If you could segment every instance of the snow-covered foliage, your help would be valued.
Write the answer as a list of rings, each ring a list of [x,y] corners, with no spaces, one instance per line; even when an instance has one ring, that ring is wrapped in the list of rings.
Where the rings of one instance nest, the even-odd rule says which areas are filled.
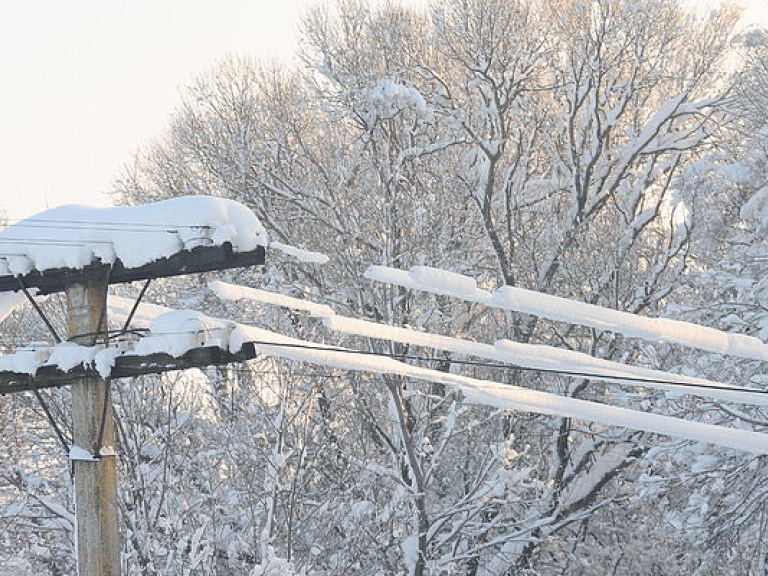
[[[740,209],[761,186],[763,140],[740,141],[756,121],[735,121],[729,98],[732,7],[710,12],[700,21],[671,0],[450,0],[434,5],[428,14],[395,6],[348,0],[339,9],[317,8],[305,17],[303,70],[296,72],[230,57],[189,86],[165,136],[149,146],[117,182],[115,196],[128,205],[183,196],[212,195],[240,202],[256,214],[278,246],[302,246],[301,250],[270,251],[264,275],[230,272],[221,280],[332,307],[338,317],[396,328],[465,340],[552,346],[609,362],[764,388],[759,362],[688,349],[670,341],[640,344],[613,331],[465,301],[466,296],[509,286],[644,316],[672,317],[765,340],[759,226],[740,219]],[[277,309],[274,301],[222,303],[195,278],[157,283],[147,299],[175,309],[191,309],[288,337],[395,356],[411,366],[409,373],[370,374],[264,357],[250,365],[117,384],[126,562],[129,574],[427,574],[760,573],[768,531],[762,509],[763,457],[561,417],[477,405],[447,381],[463,378],[501,383],[570,400],[598,402],[756,433],[766,429],[762,408],[577,377],[462,363],[457,352],[377,337],[363,330],[333,331],[307,307]],[[46,518],[43,530],[17,521],[27,539],[5,538],[0,552],[9,565],[38,573],[67,573],[71,533],[63,521],[70,510],[64,478],[49,464],[37,473],[40,490],[24,480],[39,461],[26,458],[25,445],[42,437],[20,396],[8,421],[20,431],[2,469],[5,518],[33,512]],[[431,294],[360,279],[369,264],[414,271],[414,280],[442,288]],[[2,328],[12,346],[45,336],[24,305],[9,315]],[[441,381],[416,380],[413,367],[445,374]],[[761,215],[761,198],[757,195],[742,215]],[[61,508],[45,509],[32,495],[43,494]],[[66,407],[66,391],[55,392],[53,407]],[[44,303],[60,324],[59,301]],[[25,508],[12,508],[13,497],[25,499]]]

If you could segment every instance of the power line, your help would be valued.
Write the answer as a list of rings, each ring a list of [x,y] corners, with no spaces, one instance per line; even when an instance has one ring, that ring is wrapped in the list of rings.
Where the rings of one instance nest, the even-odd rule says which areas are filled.
[[[180,229],[201,230],[210,230],[214,227],[210,225],[193,224],[148,223],[136,222],[104,221],[55,220],[37,219],[25,219],[7,220],[7,222],[17,222],[10,227],[0,228],[0,247],[4,244],[12,244],[36,246],[86,247],[95,244],[113,244],[114,240],[66,238],[33,238],[29,239],[13,237],[13,231],[22,228],[35,228],[53,231],[60,230],[69,230],[91,232],[115,231],[120,232],[151,234],[178,234]],[[22,253],[0,252],[4,256],[27,256]],[[203,236],[187,239],[187,241],[205,241],[210,239]],[[4,235],[11,236],[4,239]]]
[[[768,394],[767,390],[752,389],[741,387],[722,387],[714,385],[696,384],[688,382],[662,379],[655,379],[636,376],[625,376],[594,372],[568,370],[551,368],[539,368],[523,366],[512,362],[502,363],[448,359],[408,354],[380,353],[371,351],[351,350],[335,347],[316,346],[301,344],[290,344],[286,343],[278,344],[265,341],[248,340],[250,344],[334,352],[357,354],[369,356],[378,356],[396,359],[420,361],[446,361],[457,364],[478,367],[502,369],[516,369],[524,371],[563,375],[581,378],[605,378],[640,384],[665,384],[684,387],[719,390],[748,393]]]

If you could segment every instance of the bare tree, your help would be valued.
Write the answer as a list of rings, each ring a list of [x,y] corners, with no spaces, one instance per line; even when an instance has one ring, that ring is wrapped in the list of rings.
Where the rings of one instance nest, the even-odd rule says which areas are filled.
[[[241,200],[256,210],[278,240],[328,252],[332,261],[321,270],[279,259],[259,282],[272,289],[325,300],[345,313],[483,340],[507,337],[663,365],[666,351],[645,355],[612,334],[559,325],[361,282],[361,273],[371,262],[397,266],[429,264],[473,275],[485,286],[519,285],[637,313],[662,310],[686,266],[694,219],[677,204],[684,172],[709,146],[716,127],[725,118],[720,67],[735,14],[727,7],[697,21],[672,1],[550,1],[452,0],[422,12],[349,0],[334,10],[318,8],[305,17],[305,70],[291,73],[231,58],[201,77],[187,93],[166,137],[141,154],[115,191],[126,202],[173,195],[213,193]],[[337,574],[410,571],[414,575],[454,571],[468,574],[559,573],[587,558],[602,561],[621,548],[613,572],[630,573],[656,565],[637,548],[623,547],[633,537],[613,527],[638,511],[628,504],[639,492],[633,481],[661,456],[644,437],[562,419],[503,413],[467,405],[457,392],[398,379],[311,374],[298,389],[286,383],[286,395],[262,414],[267,442],[247,474],[267,485],[258,522],[269,535],[258,550],[262,558],[272,546],[297,566]],[[633,402],[631,395],[578,378],[538,376],[491,367],[475,367],[477,376],[558,391],[572,396]],[[430,355],[430,364],[445,371],[463,370],[448,356],[371,341],[355,341],[377,353]],[[330,338],[309,320],[274,316],[262,320],[296,333]],[[685,538],[664,557],[685,572],[692,565]],[[287,451],[285,422],[292,422],[291,445]],[[243,389],[243,402],[254,402],[259,395]],[[609,547],[605,555],[595,550],[595,540]]]

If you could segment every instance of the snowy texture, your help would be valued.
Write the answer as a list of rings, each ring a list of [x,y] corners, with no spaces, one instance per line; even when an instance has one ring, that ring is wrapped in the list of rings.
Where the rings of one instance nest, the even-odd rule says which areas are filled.
[[[11,354],[0,356],[0,371],[13,373],[34,375],[39,367],[46,363],[52,352],[50,348],[43,344],[39,345],[29,345]]]
[[[472,296],[477,292],[477,283],[473,278],[453,272],[441,270],[424,266],[414,266],[409,272],[410,278],[419,285],[424,285],[433,286],[441,290],[445,293]]]
[[[732,334],[695,324],[669,319],[645,317],[609,309],[598,306],[508,286],[504,286],[495,292],[492,299],[488,304],[494,307],[537,315],[559,321],[583,325],[645,339],[664,341],[733,356],[763,360],[768,360],[768,346],[757,338],[738,334]]]
[[[64,371],[68,371],[77,366],[82,365],[89,365],[94,362],[98,349],[94,347],[87,347],[67,342],[65,342],[53,348],[47,364],[57,366]]]
[[[473,278],[453,272],[422,266],[413,267],[410,271],[406,271],[382,266],[370,266],[363,275],[369,279],[401,286],[407,288],[422,290],[444,295],[480,302],[490,301],[491,296],[489,292],[477,288],[476,282]]]
[[[410,535],[401,544],[401,548],[406,566],[408,567],[408,574],[414,574],[419,555],[418,535]]]
[[[69,459],[75,461],[82,461],[97,462],[100,458],[96,456],[88,450],[82,447],[76,445],[72,445],[70,449],[69,454]]]
[[[414,110],[419,116],[430,118],[432,113],[423,97],[415,87],[394,82],[388,79],[379,79],[364,95],[365,101],[368,112],[367,120],[370,125],[378,119],[391,118],[406,110]]]
[[[327,316],[331,316],[336,313],[328,306],[275,293],[257,289],[235,285],[219,281],[209,283],[209,287],[220,299],[232,301],[241,300],[247,300],[259,303],[273,305],[295,310],[299,310],[307,312],[313,316],[323,317]]]
[[[1,322],[26,300],[26,296],[22,293],[0,293],[0,322]]]
[[[102,378],[108,378],[110,375],[115,365],[116,358],[119,356],[120,352],[117,348],[109,347],[97,352],[93,360],[93,365]]]
[[[325,346],[295,339],[255,327],[236,325],[229,345],[234,352],[247,342],[255,343],[258,353],[346,369],[398,374],[409,377],[457,386],[477,402],[506,408],[571,417],[702,441],[763,454],[768,446],[768,435],[723,428],[574,399],[515,386],[498,384],[411,366],[386,357],[361,356],[350,350],[327,350]],[[457,352],[540,369],[587,372],[591,378],[626,383],[622,378],[641,379],[644,386],[687,392],[735,402],[753,402],[759,405],[768,405],[768,396],[759,392],[745,392],[743,388],[652,370],[627,366],[575,352],[502,340],[492,346],[344,317],[331,314],[325,317],[326,324],[332,329],[350,333]],[[258,296],[260,292],[227,284],[230,296],[240,298]],[[698,390],[657,382],[659,379],[705,387]],[[748,439],[756,444],[742,444]],[[740,439],[742,433],[749,435]]]
[[[254,250],[258,245],[267,245],[266,233],[260,222],[248,208],[231,200],[200,196],[175,198],[149,205],[111,208],[95,208],[75,205],[58,207],[17,223],[0,232],[0,275],[25,274],[33,270],[42,271],[57,268],[81,268],[98,260],[108,264],[119,258],[126,267],[137,267],[200,245],[221,245],[228,241],[237,252]]]
[[[162,314],[168,313],[173,311],[169,308],[150,303],[142,302],[137,308],[131,321],[131,326],[138,328],[149,328],[153,320]],[[108,297],[108,314],[111,319],[117,323],[124,324],[132,310],[135,303],[135,299],[122,297],[111,294]]]
[[[172,311],[157,316],[150,322],[150,334],[139,342],[135,350],[138,355],[161,352],[179,356],[193,347],[215,345],[237,353],[245,343],[252,343],[260,354],[313,363],[341,369],[398,375],[423,381],[443,383],[460,389],[471,401],[496,407],[585,420],[720,445],[756,453],[768,453],[768,435],[693,422],[560,396],[555,394],[412,366],[388,357],[363,355],[354,350],[335,348],[282,335],[264,329],[209,317],[195,311]],[[669,378],[669,374],[618,365],[575,353],[502,341],[493,346],[485,345],[330,315],[325,318],[332,328],[349,332],[514,362],[521,359],[539,368],[607,370],[606,379],[630,377]],[[116,356],[113,350],[100,350],[65,343],[52,348],[46,361],[44,353],[24,351],[11,356],[23,370],[13,370],[33,374],[42,362],[68,370],[80,364],[87,365],[98,364],[100,354],[107,358],[100,363],[109,367]],[[742,399],[744,393],[733,393],[733,388],[715,383],[673,375],[674,380],[716,386],[705,393],[723,395],[724,399]],[[755,393],[754,401],[763,403],[764,396]],[[153,312],[163,311],[158,306]]]
[[[353,350],[335,348],[282,335],[264,329],[209,317],[195,311],[173,311],[160,314],[165,308],[153,307],[144,317],[155,316],[150,323],[150,334],[139,342],[134,353],[140,355],[161,352],[179,356],[196,346],[217,346],[237,353],[246,342],[253,344],[259,354],[318,364],[341,369],[398,375],[423,381],[443,383],[460,389],[471,401],[504,409],[519,410],[596,422],[720,445],[756,453],[768,453],[768,435],[693,422],[560,396],[555,394],[412,366],[387,357],[362,355]],[[654,385],[653,378],[673,378],[677,381],[716,387],[705,392],[730,400],[742,400],[746,394],[726,385],[649,370],[623,366],[572,352],[502,341],[490,346],[348,318],[328,315],[325,320],[332,328],[348,332],[443,349],[541,368],[605,370],[604,380],[620,380],[624,377],[650,378],[644,385]],[[16,371],[32,374],[44,363],[68,370],[80,364],[110,367],[116,355],[113,349],[102,350],[65,343],[52,348],[46,360],[44,351],[22,351],[0,360],[24,369]],[[764,395],[754,394],[752,400],[764,404]],[[241,296],[249,294],[249,289],[231,290]]]
[[[626,365],[590,356],[583,353],[541,345],[519,343],[508,340],[501,340],[492,345],[484,344],[351,318],[336,315],[330,307],[268,292],[217,281],[209,286],[221,298],[228,300],[249,300],[299,310],[304,310],[315,316],[322,317],[327,327],[335,331],[373,338],[384,339],[406,344],[448,351],[469,356],[502,362],[537,370],[554,371],[587,376],[591,379],[626,385],[634,385],[696,395],[722,401],[768,406],[768,394],[722,383],[656,370]],[[466,290],[475,290],[468,282]],[[439,280],[439,275],[433,275],[431,280]]]
[[[633,385],[690,394],[724,401],[768,406],[768,394],[699,378],[690,377],[652,369],[630,366],[590,356],[586,354],[547,346],[519,343],[508,340],[501,340],[492,345],[472,342],[449,337],[419,332],[410,329],[388,326],[357,319],[336,316],[325,319],[326,325],[332,330],[374,338],[384,339],[412,345],[432,348],[506,363],[531,369],[580,375],[595,380],[627,385]]]
[[[269,243],[269,248],[277,250],[285,254],[295,258],[301,262],[307,263],[326,264],[330,259],[324,254],[310,251],[273,241]]]
[[[42,366],[54,366],[63,371],[68,371],[79,366],[86,366],[95,368],[102,377],[108,377],[114,365],[118,351],[112,348],[103,349],[94,347],[85,347],[69,342],[52,345],[42,342],[28,344],[12,353],[0,357],[0,372],[9,372],[34,376]]]
[[[727,355],[758,360],[768,360],[768,346],[758,338],[739,334],[733,334],[691,323],[669,319],[645,317],[511,286],[504,286],[492,293],[479,289],[464,294],[455,288],[459,282],[441,283],[438,271],[429,276],[412,268],[410,272],[379,266],[372,266],[365,273],[368,278],[409,288],[458,297],[466,300],[483,303],[492,307],[535,315],[563,322],[582,325],[635,337],[678,344]]]
[[[181,356],[192,348],[211,346],[226,348],[231,327],[229,323],[212,318],[195,311],[187,310],[171,311],[154,319],[150,325],[150,333],[139,341],[134,351],[135,355],[146,355],[156,353],[165,353],[175,357]]]
[[[192,348],[208,346],[227,348],[232,323],[212,318],[195,311],[183,310],[177,311],[151,304],[140,304],[132,322],[133,326],[150,329],[149,334],[138,341],[135,346],[120,350],[118,340],[113,341],[113,346],[105,348],[81,346],[67,341],[53,346],[44,343],[32,344],[0,358],[0,371],[34,375],[42,366],[54,366],[65,372],[81,366],[95,368],[102,377],[109,377],[117,357],[122,354],[141,355],[164,353],[179,357]],[[109,314],[118,321],[124,321],[133,305],[134,300],[109,295]]]
[[[35,345],[29,345],[11,354],[0,356],[0,371],[21,374],[35,375],[38,369],[44,366],[54,366],[65,372],[79,366],[87,366],[95,368],[103,378],[109,377],[118,353],[116,349],[110,348],[104,349],[80,346],[69,342],[65,342],[54,346],[49,346],[43,343]]]
[[[765,186],[758,189],[740,209],[740,215],[743,219],[755,222],[762,228],[768,214],[768,187]]]
[[[423,381],[441,383],[459,388],[470,401],[503,409],[517,410],[554,416],[567,417],[709,443],[759,454],[768,454],[768,435],[759,433],[688,421],[675,418],[560,396],[550,393],[477,379],[408,365],[387,357],[362,355],[353,350],[338,349],[330,350],[322,345],[293,338],[252,326],[236,325],[230,343],[231,351],[237,352],[244,343],[253,343],[260,354],[313,363],[341,369],[403,376]]]

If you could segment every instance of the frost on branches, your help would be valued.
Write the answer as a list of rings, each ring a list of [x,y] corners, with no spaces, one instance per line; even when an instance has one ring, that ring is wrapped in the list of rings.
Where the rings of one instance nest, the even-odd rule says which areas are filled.
[[[302,250],[275,250],[263,275],[223,273],[222,280],[332,307],[340,317],[470,341],[550,346],[603,361],[764,389],[761,361],[689,348],[675,340],[642,343],[602,326],[581,326],[563,315],[554,320],[465,298],[507,286],[646,317],[673,318],[765,341],[761,178],[765,145],[759,45],[738,46],[729,40],[737,15],[729,6],[695,18],[673,0],[450,0],[425,11],[353,0],[339,10],[311,9],[304,18],[302,70],[288,70],[230,56],[188,86],[164,136],[151,144],[121,176],[113,192],[124,204],[143,204],[191,195],[211,195],[239,202],[254,212],[278,246],[302,246]],[[462,364],[456,351],[333,330],[310,311],[248,301],[222,302],[197,279],[164,281],[146,295],[155,304],[227,318],[291,338],[399,357],[413,356],[409,366],[444,374],[442,381],[419,381],[410,374],[355,372],[265,356],[246,367],[191,372],[116,384],[115,402],[120,421],[124,554],[129,574],[258,574],[291,570],[300,574],[430,574],[759,573],[765,568],[764,457],[581,420],[473,404],[447,380],[470,377],[548,394],[763,434],[764,408],[649,388],[619,388],[614,382],[498,366]],[[54,463],[55,442],[31,403],[21,397],[3,403],[2,424],[8,432],[2,471],[3,514],[15,531],[5,531],[0,551],[8,565],[41,574],[71,572],[66,472]],[[414,279],[445,288],[438,295],[363,279],[368,264],[415,271]],[[23,306],[1,324],[10,349],[46,335]],[[475,284],[430,277],[428,267],[472,277]],[[752,89],[749,106],[735,106],[734,85]],[[67,391],[60,390],[51,401],[66,414]],[[60,304],[53,297],[43,305],[54,315]]]

